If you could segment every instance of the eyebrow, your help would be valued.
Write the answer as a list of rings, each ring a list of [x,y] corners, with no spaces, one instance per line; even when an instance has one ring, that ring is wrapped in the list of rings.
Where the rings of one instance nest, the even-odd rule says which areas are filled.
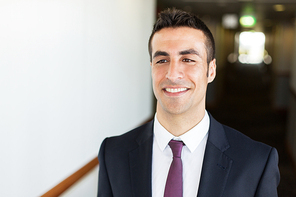
[[[153,56],[153,60],[155,57],[162,56],[169,56],[169,54],[167,52],[163,51],[156,51]]]
[[[180,51],[179,54],[182,55],[194,54],[200,57],[201,57],[200,53],[197,51],[193,49],[187,49],[189,50]]]
[[[193,49],[187,49],[189,50],[184,50],[179,52],[179,55],[183,55],[194,54],[200,57],[201,57],[200,53],[197,51]],[[155,57],[162,56],[169,56],[169,54],[167,52],[163,51],[156,51],[153,56],[153,60]]]

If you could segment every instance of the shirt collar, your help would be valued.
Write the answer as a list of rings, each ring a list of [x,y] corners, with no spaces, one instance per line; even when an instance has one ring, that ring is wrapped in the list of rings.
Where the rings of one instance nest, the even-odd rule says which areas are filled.
[[[178,137],[176,137],[166,130],[159,122],[155,113],[154,124],[154,136],[157,143],[161,151],[165,151],[164,150],[168,144],[171,139],[183,141],[190,151],[190,152],[194,152],[194,151],[198,146],[202,140],[207,134],[209,129],[210,121],[207,111],[205,111],[205,114],[202,120],[195,126],[187,132],[182,135]]]

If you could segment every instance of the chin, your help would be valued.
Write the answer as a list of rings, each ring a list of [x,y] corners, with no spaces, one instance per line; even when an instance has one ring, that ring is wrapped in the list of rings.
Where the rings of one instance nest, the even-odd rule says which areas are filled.
[[[180,106],[176,106],[174,107],[169,107],[165,108],[165,111],[170,114],[174,115],[178,115],[182,114],[186,112],[186,108],[185,110],[183,106],[182,107]]]

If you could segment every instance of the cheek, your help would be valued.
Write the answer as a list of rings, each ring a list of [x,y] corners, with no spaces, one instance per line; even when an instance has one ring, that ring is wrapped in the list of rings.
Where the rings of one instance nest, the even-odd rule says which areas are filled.
[[[164,69],[156,68],[158,69],[154,68],[152,71],[152,76],[153,84],[159,84],[162,79],[165,78],[165,74]]]
[[[159,91],[159,86],[160,80],[158,74],[154,72],[152,72],[152,83],[154,95],[156,96],[156,99],[158,94],[157,92]]]
[[[207,84],[208,78],[207,80],[206,70],[198,68],[194,69],[188,70],[187,74],[188,80],[189,78],[191,82],[192,81],[195,85],[195,86],[199,87],[205,85],[203,84]]]

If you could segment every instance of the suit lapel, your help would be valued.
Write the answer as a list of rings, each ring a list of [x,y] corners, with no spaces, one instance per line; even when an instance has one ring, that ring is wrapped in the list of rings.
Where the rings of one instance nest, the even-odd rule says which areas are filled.
[[[210,115],[211,125],[210,123],[209,135],[206,147],[203,164],[199,188],[198,197],[218,196],[222,196],[229,173],[231,169],[232,161],[224,152],[229,148],[228,140],[224,132],[223,126],[219,123]],[[135,197],[139,196],[144,197],[152,197],[151,188],[151,177],[152,155],[153,133],[153,120],[143,127],[143,130],[136,140],[138,146],[133,150],[129,154],[131,181],[132,188],[134,196]]]
[[[151,178],[152,158],[152,154],[153,132],[153,120],[143,127],[143,130],[136,140],[138,147],[133,150],[129,153],[130,168],[131,176],[131,181],[132,189],[134,197],[140,196],[145,197],[151,197]]]
[[[222,125],[219,123],[210,115],[211,125],[210,123],[209,135],[206,147],[205,152],[202,170],[199,188],[198,193],[198,197],[204,197],[213,196],[217,197],[222,196],[232,164],[232,160],[227,156],[223,153],[229,148],[228,140],[227,139]]]

